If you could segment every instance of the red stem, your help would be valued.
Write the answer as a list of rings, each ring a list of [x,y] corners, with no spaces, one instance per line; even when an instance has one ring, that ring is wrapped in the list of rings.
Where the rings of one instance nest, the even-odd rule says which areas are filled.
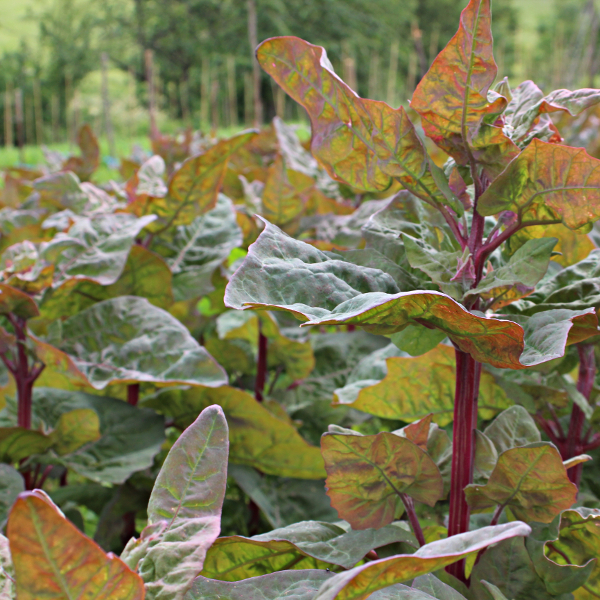
[[[35,379],[30,372],[26,350],[26,321],[20,317],[9,315],[9,319],[12,323],[17,341],[17,357],[14,374],[17,389],[18,405],[18,426],[27,429],[31,429],[32,411],[32,392]]]
[[[470,510],[463,491],[466,486],[473,482],[475,435],[475,430],[477,423],[477,406],[481,368],[481,364],[474,360],[470,354],[462,352],[457,347],[455,351],[456,361],[456,384],[454,414],[452,466],[448,537],[469,531]],[[447,571],[461,581],[465,582],[464,569],[464,559],[447,567]]]
[[[580,362],[577,389],[588,401],[594,384],[596,370],[594,350],[594,346],[590,344],[579,344],[578,349]],[[585,421],[585,414],[578,405],[574,403],[573,405],[567,438],[566,450],[563,459],[568,459],[581,454],[583,442],[583,429]],[[583,464],[580,464],[568,470],[569,479],[579,487],[581,479]]]
[[[130,405],[135,406],[138,404],[139,399],[140,383],[136,383],[134,384],[129,384],[127,387],[127,400]]]
[[[262,332],[262,328],[259,320],[258,358],[257,361],[257,373],[255,383],[255,397],[258,402],[262,402],[264,398],[263,396],[266,379],[267,367],[267,355],[268,339]]]
[[[424,536],[421,526],[415,511],[413,499],[405,493],[401,493],[400,496],[403,502],[414,534],[417,539],[419,546],[424,546],[426,542]]]

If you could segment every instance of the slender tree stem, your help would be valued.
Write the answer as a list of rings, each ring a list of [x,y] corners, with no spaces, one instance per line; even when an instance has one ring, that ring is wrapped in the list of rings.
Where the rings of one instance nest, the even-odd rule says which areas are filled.
[[[451,536],[467,532],[469,528],[470,510],[464,495],[464,488],[473,482],[475,436],[475,430],[477,423],[477,406],[480,376],[481,372],[481,364],[474,360],[470,354],[462,352],[456,347],[456,384],[454,414],[452,468],[450,496],[450,507],[448,535]],[[464,570],[464,559],[447,567],[447,571],[462,581],[465,581]]]
[[[264,389],[266,381],[267,365],[267,357],[268,339],[262,332],[262,327],[259,319],[258,359],[257,357],[257,373],[255,383],[255,398],[258,402],[262,402],[264,398]]]
[[[425,545],[425,540],[423,532],[419,521],[415,511],[413,499],[409,496],[407,494],[401,493],[400,496],[404,504],[411,526],[419,544],[421,546]]]
[[[577,389],[588,401],[594,384],[596,369],[594,350],[594,346],[590,344],[579,344],[578,349],[580,362]],[[574,403],[573,405],[566,443],[566,450],[564,459],[569,459],[581,453],[583,441],[582,437],[585,420],[585,415],[579,406]],[[568,470],[569,479],[579,487],[581,479],[583,463]]]

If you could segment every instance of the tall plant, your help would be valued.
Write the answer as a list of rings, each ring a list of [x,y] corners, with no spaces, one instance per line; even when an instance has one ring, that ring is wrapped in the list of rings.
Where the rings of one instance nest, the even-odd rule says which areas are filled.
[[[386,211],[385,224],[362,251],[328,253],[293,239],[269,223],[226,288],[225,302],[229,307],[286,310],[305,321],[304,326],[353,325],[381,335],[405,334],[398,343],[402,348],[409,336],[435,345],[447,335],[453,345],[456,359],[453,444],[448,535],[453,536],[469,530],[470,504],[476,506],[478,490],[466,487],[473,483],[479,389],[483,363],[500,369],[522,370],[563,356],[568,345],[583,342],[599,333],[595,308],[542,310],[531,315],[518,314],[508,318],[501,310],[531,293],[544,276],[564,228],[585,233],[600,216],[600,162],[581,149],[565,146],[548,113],[564,110],[574,116],[600,100],[600,90],[558,90],[544,97],[531,81],[512,91],[506,80],[498,81],[492,48],[490,0],[471,0],[462,14],[459,30],[435,61],[414,92],[410,107],[419,114],[424,133],[450,157],[442,168],[434,163],[405,109],[358,97],[334,72],[324,49],[294,37],[269,38],[256,50],[259,63],[289,95],[306,109],[312,124],[311,153],[333,178],[364,192],[382,192],[398,181],[404,189]],[[331,432],[322,440],[331,493],[331,473],[348,458],[340,447],[338,456],[326,454],[341,432]],[[551,227],[553,237],[540,237],[508,245],[520,231],[533,226]],[[410,488],[399,492],[413,523]],[[456,577],[465,580],[464,560],[449,567]],[[380,461],[400,450],[387,444],[376,455]],[[495,523],[510,500],[497,502]],[[577,414],[572,428],[582,430]],[[516,467],[508,457],[504,469]],[[427,503],[427,494],[413,497]],[[437,495],[428,487],[429,501]]]

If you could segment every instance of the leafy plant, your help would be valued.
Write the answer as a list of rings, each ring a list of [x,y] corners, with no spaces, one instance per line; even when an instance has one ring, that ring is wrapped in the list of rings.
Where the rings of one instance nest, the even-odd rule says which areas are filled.
[[[259,62],[307,110],[312,122],[311,155],[294,129],[277,118],[267,127],[221,141],[190,134],[155,138],[157,156],[135,154],[121,163],[123,182],[101,187],[94,183],[98,147],[89,128],[80,132],[81,158],[49,157],[43,169],[8,169],[0,200],[0,358],[0,524],[8,535],[0,538],[0,593],[9,598],[81,596],[192,600],[196,598],[481,600],[586,599],[600,595],[598,558],[600,498],[593,459],[600,444],[596,378],[599,237],[593,223],[600,215],[599,161],[581,149],[564,145],[551,114],[573,119],[600,101],[598,90],[541,92],[531,81],[512,89],[506,79],[496,81],[488,0],[472,0],[462,13],[460,29],[418,85],[410,110],[360,98],[334,73],[323,49],[296,38],[273,38],[258,47]]]

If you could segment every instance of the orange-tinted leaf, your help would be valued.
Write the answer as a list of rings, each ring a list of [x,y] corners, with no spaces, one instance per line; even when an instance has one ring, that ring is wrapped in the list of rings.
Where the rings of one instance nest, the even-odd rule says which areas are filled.
[[[134,573],[118,558],[111,554],[107,555],[97,544],[88,538],[63,516],[57,508],[43,492],[38,490],[20,494],[10,514],[7,529],[16,578],[16,587],[19,600],[70,600],[74,598],[92,598],[96,600],[144,600],[144,589],[142,579]]]
[[[435,143],[462,165],[468,164],[470,154],[482,165],[491,178],[498,174],[507,163],[518,154],[519,150],[504,134],[501,128],[482,123],[485,116],[501,113],[507,103],[505,98],[495,93],[488,99],[489,89],[498,73],[492,52],[491,13],[490,0],[471,0],[462,13],[459,30],[437,57],[413,94],[411,107],[421,115],[425,132]]]
[[[78,145],[81,151],[81,157],[70,157],[63,166],[63,170],[74,171],[82,181],[87,181],[99,166],[100,156],[100,150],[98,141],[91,128],[88,124],[84,124],[79,130],[78,135]]]
[[[321,447],[327,473],[326,486],[333,507],[341,518],[349,522],[354,529],[380,528],[391,523],[400,517],[405,507],[400,494],[405,494],[420,502],[433,506],[443,496],[443,482],[439,469],[427,453],[409,439],[391,433],[383,432],[376,435],[326,434],[321,438]]]
[[[382,191],[390,186],[392,177],[396,178],[408,189],[420,198],[433,203],[451,204],[458,210],[460,205],[452,193],[441,171],[429,160],[412,124],[403,108],[396,110],[381,102],[362,99],[335,74],[324,49],[294,37],[279,37],[266,40],[257,49],[257,57],[261,65],[289,95],[306,109],[311,120],[312,132],[311,149],[315,157],[332,177],[362,191]]]
[[[510,507],[516,517],[523,520],[549,523],[562,511],[570,508],[577,498],[577,487],[569,479],[558,450],[549,443],[539,443],[528,446],[512,448],[502,453],[486,485],[470,485],[465,490],[467,501],[476,512],[497,504]]]
[[[600,160],[593,158],[582,148],[574,148],[543,142],[535,138],[531,143],[505,170],[490,186],[479,199],[477,210],[483,216],[494,215],[506,210],[517,213],[522,223],[540,224],[561,222],[571,229],[578,229],[594,222],[600,217]]]
[[[202,154],[187,159],[173,175],[169,183],[167,197],[153,199],[149,204],[149,212],[157,214],[163,223],[163,227],[174,225],[186,225],[192,222],[194,218],[214,208],[226,172],[229,159],[232,154],[255,136],[255,132],[249,131],[220,142]]]
[[[36,304],[32,298],[27,294],[11,286],[4,284],[0,284],[0,314],[7,314],[11,313],[19,317],[26,319],[32,318],[38,316],[39,312]]]
[[[428,415],[412,423],[400,430],[393,433],[402,435],[421,448],[422,450],[427,451],[427,444],[429,437],[430,427],[432,423],[433,413],[429,413]]]

